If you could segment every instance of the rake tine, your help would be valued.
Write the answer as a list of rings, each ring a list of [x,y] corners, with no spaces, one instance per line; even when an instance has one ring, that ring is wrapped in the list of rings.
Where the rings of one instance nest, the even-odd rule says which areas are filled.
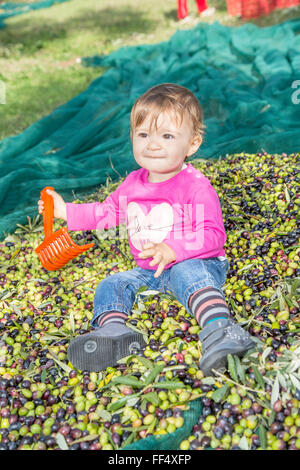
[[[49,261],[54,264],[57,265],[61,265],[63,262],[63,265],[70,260],[68,259],[70,258],[63,257],[55,253],[54,254],[52,250],[53,248],[51,243],[46,249],[48,254],[50,252],[50,256],[48,255]]]
[[[82,252],[87,250],[88,249],[93,247],[94,245],[94,243],[87,244],[83,245],[77,245],[70,236],[69,233],[64,231],[64,235],[66,240],[67,238],[67,242],[71,244],[76,250],[81,250],[78,252]]]
[[[50,270],[54,270],[54,267],[56,270],[56,265],[52,264],[49,259],[48,259],[44,256],[43,249],[42,251],[39,255],[41,261],[43,266],[47,269]]]
[[[63,248],[59,246],[59,241],[57,240],[51,243],[53,243],[58,245],[57,248],[57,256],[58,260],[62,261],[63,260],[69,260],[70,258],[70,256],[67,251],[63,246]]]
[[[72,258],[74,254],[73,248],[66,244],[64,246],[63,241],[64,241],[61,235],[54,241],[57,244],[58,248],[58,256],[59,258],[63,257],[65,259],[72,259]]]

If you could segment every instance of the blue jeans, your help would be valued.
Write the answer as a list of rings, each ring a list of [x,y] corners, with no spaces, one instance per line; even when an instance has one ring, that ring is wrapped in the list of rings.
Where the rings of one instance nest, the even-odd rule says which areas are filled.
[[[211,286],[221,291],[223,296],[222,286],[225,284],[227,272],[229,268],[229,263],[227,259],[220,260],[217,257],[204,259],[191,259],[185,260],[174,265],[170,268],[164,270],[158,278],[154,278],[155,270],[150,270],[137,267],[131,270],[126,271],[113,274],[102,280],[97,287],[94,300],[94,314],[91,323],[92,327],[98,327],[99,318],[104,312],[115,311],[122,312],[130,315],[133,306],[135,301],[137,290],[142,286],[148,286],[149,289],[159,291],[160,293],[171,294],[183,305],[190,314],[192,314],[188,304],[190,296],[198,290],[206,287]]]

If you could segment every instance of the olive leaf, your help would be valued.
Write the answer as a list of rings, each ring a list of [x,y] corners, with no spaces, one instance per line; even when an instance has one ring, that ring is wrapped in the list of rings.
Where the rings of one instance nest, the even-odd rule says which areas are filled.
[[[295,374],[290,373],[289,376],[290,380],[295,387],[296,389],[300,390],[300,382],[296,376],[295,375]]]
[[[290,197],[287,186],[285,184],[284,187],[285,197],[288,204],[290,203]]]
[[[171,382],[166,381],[165,382],[161,382],[151,385],[155,388],[161,388],[171,390],[179,388],[183,388],[183,386],[182,382],[175,382],[169,381]]]
[[[84,285],[83,290],[92,292],[93,294],[95,292],[95,288],[87,287],[89,286],[85,286]]]
[[[231,297],[229,300],[233,310],[236,314],[237,311],[237,306],[233,299]]]
[[[149,402],[150,402],[154,405],[158,406],[160,400],[155,392],[149,392],[143,395],[143,399]]]
[[[153,363],[153,362],[146,358],[142,356],[135,355],[134,357],[143,365],[148,369],[150,369],[152,370],[154,366]]]
[[[280,310],[287,310],[288,306],[287,305],[283,294],[281,294],[281,296],[279,298],[279,302]]]
[[[146,343],[148,343],[149,339],[148,334],[147,336],[147,331],[145,330],[139,329],[134,327],[132,324],[128,323],[127,322],[126,326],[134,331],[136,331],[138,333],[143,335],[143,338]]]
[[[75,326],[74,315],[72,311],[70,311],[70,319],[69,317],[70,327],[73,334],[75,333]]]
[[[105,421],[110,421],[111,419],[111,413],[106,410],[98,410],[100,409],[96,410],[96,412],[99,417],[100,418]]]
[[[278,376],[279,384],[280,384],[282,388],[287,388],[287,384],[284,374],[282,374],[282,373],[278,371]]]
[[[271,395],[271,405],[273,406],[276,401],[278,400],[279,396],[280,388],[278,376],[277,375],[273,385]]]
[[[249,450],[249,446],[246,436],[244,436],[240,439],[239,444],[240,449],[245,450]]]
[[[177,342],[179,338],[177,337],[172,337],[163,344],[166,346],[167,346],[172,343]]]
[[[155,290],[148,290],[140,292],[139,291],[139,295],[142,296],[146,296],[159,294],[159,291]]]
[[[258,428],[258,433],[260,444],[263,450],[265,450],[267,447],[267,439],[266,430],[265,428],[261,423]]]
[[[17,292],[15,289],[9,290],[10,289],[6,289],[0,294],[0,298],[1,300],[5,300],[7,299]]]
[[[142,430],[145,430],[149,427],[146,425],[140,425],[142,426],[134,427],[126,427],[126,431],[135,431],[136,433]]]
[[[125,363],[127,366],[132,360],[132,359],[136,357],[136,356],[137,355],[133,354],[122,358],[117,361],[118,364]]]
[[[274,421],[275,421],[276,413],[274,410],[272,410],[268,419],[268,426],[271,426]]]
[[[150,424],[148,427],[147,432],[147,434],[152,434],[152,433],[154,430],[158,422],[158,420],[156,417]]]
[[[187,367],[184,365],[172,365],[174,366],[170,366],[164,367],[164,372],[178,370],[183,370]],[[193,363],[192,362],[191,367],[195,367],[195,363]]]
[[[71,372],[72,368],[68,366],[68,365],[61,361],[59,359],[56,354],[49,350],[49,354],[53,357],[54,361],[68,374]]]
[[[245,368],[242,365],[240,360],[238,356],[235,355],[234,358],[237,371],[237,373],[239,377],[243,384],[245,384],[246,380],[245,372]]]
[[[228,386],[227,384],[214,391],[211,397],[216,403],[218,403],[222,401],[226,396],[228,392],[229,388],[229,384]]]
[[[294,306],[292,300],[291,301],[287,295],[283,295],[284,298],[287,305],[292,308]]]
[[[148,405],[147,399],[146,401],[144,398],[141,398],[141,402],[139,406],[139,407],[141,411],[142,412],[146,410]]]
[[[201,379],[201,382],[202,384],[213,385],[215,384],[215,378],[209,376],[207,377],[203,377],[205,378]]]
[[[20,248],[18,249],[16,249],[12,255],[9,261],[9,263],[11,263],[15,257],[19,254],[20,250]]]
[[[160,294],[160,299],[163,300],[170,300],[174,301],[174,300],[176,301],[177,300],[175,296],[174,295],[170,293],[166,293],[164,294],[160,293],[159,296]]]
[[[99,438],[99,435],[91,434],[89,435],[87,435],[73,441],[71,445],[83,442],[91,441],[96,439]]]
[[[300,289],[300,279],[297,279],[293,280],[291,287],[291,296],[294,297],[299,289]]]
[[[240,270],[239,268],[239,273],[242,273],[243,271],[247,271],[251,269],[254,265],[254,263],[250,264],[247,264],[249,265],[243,266]]]
[[[235,382],[239,381],[238,380],[237,372],[235,362],[233,356],[230,354],[227,355],[228,364],[228,368],[230,375]]]
[[[113,378],[110,383],[110,384],[107,385],[113,384],[111,385],[117,385],[121,384],[123,385],[127,385],[138,388],[144,388],[144,383],[140,382],[135,376],[131,375],[126,375],[128,376],[122,376]]]
[[[146,378],[145,383],[144,381],[144,386],[146,386],[152,383],[164,368],[165,366],[164,364],[160,364],[156,366],[151,370],[151,371]]]
[[[58,445],[61,450],[69,450],[69,448],[64,436],[60,433],[57,433],[56,436],[56,441]]]
[[[265,364],[266,359],[271,352],[272,351],[272,347],[267,347],[263,352],[261,356],[261,360],[262,364]]]
[[[136,404],[139,399],[140,398],[138,398],[140,394],[136,394],[134,395],[130,395],[126,396],[115,402],[111,403],[107,406],[107,410],[112,412],[117,410],[121,408],[128,402],[131,400],[132,400],[132,402],[131,406],[135,406],[133,405]],[[135,402],[133,401],[136,400]]]
[[[19,324],[14,320],[13,319],[13,323],[16,327],[16,328],[20,330],[20,329],[23,327]]]
[[[137,434],[137,432],[132,432],[124,442],[123,444],[122,442],[121,448],[126,446],[133,442]],[[127,429],[128,431],[128,428]]]
[[[146,285],[141,285],[143,286],[139,286],[141,287],[137,290],[136,295],[139,295],[144,292],[148,290],[148,286]]]
[[[18,305],[16,305],[14,301],[12,303],[11,301],[9,305],[12,306],[12,307],[14,311],[20,320],[22,317],[22,313]]]
[[[20,237],[16,236],[18,235],[13,234],[12,235],[8,235],[4,240],[5,244],[7,242],[19,243],[21,241]]]
[[[41,373],[41,382],[44,383],[47,376],[47,372],[46,369],[43,369]]]
[[[116,450],[116,446],[114,442],[113,443],[112,434],[111,432],[108,428],[106,431],[108,436],[108,440],[109,440],[113,448],[113,450]]]
[[[252,369],[255,377],[256,382],[263,388],[265,387],[265,384],[264,379],[262,375],[259,371],[257,367],[254,365],[252,365]]]
[[[129,396],[127,403],[127,406],[133,407],[139,402],[141,395],[142,392],[140,392],[135,395],[133,395]]]

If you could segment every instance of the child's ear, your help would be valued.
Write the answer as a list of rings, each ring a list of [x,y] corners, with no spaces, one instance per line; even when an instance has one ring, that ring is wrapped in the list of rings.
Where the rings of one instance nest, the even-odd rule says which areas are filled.
[[[201,145],[203,140],[202,137],[203,136],[198,135],[194,137],[190,145],[189,152],[188,150],[187,157],[188,157],[192,155],[197,152],[197,151]]]

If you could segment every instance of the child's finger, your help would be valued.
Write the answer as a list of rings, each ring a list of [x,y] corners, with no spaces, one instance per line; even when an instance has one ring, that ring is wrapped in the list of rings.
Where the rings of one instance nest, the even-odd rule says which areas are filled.
[[[153,258],[153,259],[149,264],[149,266],[153,266],[159,263],[160,261],[161,263],[162,255],[161,253],[157,253]]]
[[[154,279],[155,278],[159,277],[162,273],[166,264],[162,261],[159,265],[157,270],[156,271],[154,275]]]
[[[148,242],[146,242],[143,246],[143,248],[149,248],[154,246],[154,243],[150,241]]]
[[[154,243],[150,242],[145,242],[147,243],[143,244],[143,250],[149,249],[154,247]]]
[[[149,248],[147,249],[142,249],[144,250],[140,252],[139,255],[140,258],[147,258],[155,255],[155,248]]]

